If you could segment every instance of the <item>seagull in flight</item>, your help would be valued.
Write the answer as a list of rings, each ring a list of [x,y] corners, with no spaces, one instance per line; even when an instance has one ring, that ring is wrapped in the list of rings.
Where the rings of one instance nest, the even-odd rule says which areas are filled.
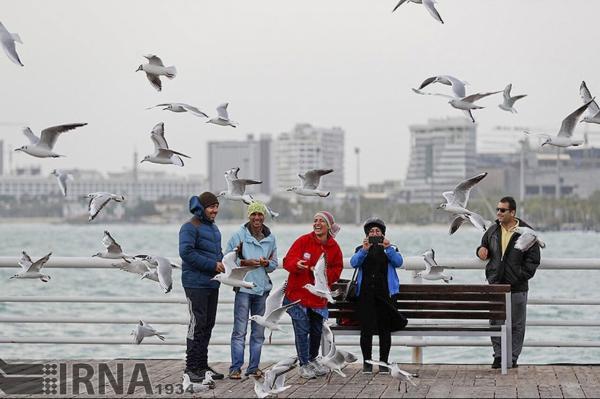
[[[298,176],[302,182],[302,186],[295,186],[287,188],[286,191],[294,192],[299,195],[306,196],[313,196],[326,197],[330,195],[329,191],[318,190],[318,185],[319,187],[321,177],[328,174],[333,172],[333,169],[315,169],[307,171],[303,174],[298,174]]]
[[[441,194],[447,201],[439,205],[438,208],[451,213],[453,218],[450,228],[450,235],[457,231],[464,221],[468,221],[476,228],[485,232],[492,222],[486,220],[478,214],[469,210],[466,208],[469,198],[471,189],[484,178],[487,176],[487,172],[484,172],[465,180],[460,183],[452,190]]]
[[[258,398],[277,397],[277,395],[291,387],[285,385],[285,374],[295,368],[295,364],[297,361],[297,357],[292,364],[288,364],[286,359],[282,362],[278,362],[266,371],[264,375],[264,381],[260,383],[260,377],[255,377],[254,386],[254,390]]]
[[[432,17],[438,21],[443,24],[444,22],[435,7],[436,0],[400,0],[394,8],[392,12],[396,11],[400,6],[406,2],[412,2],[418,4],[422,4]]]
[[[134,343],[139,345],[145,337],[156,336],[162,341],[166,340],[165,339],[164,335],[167,334],[163,332],[159,332],[155,329],[151,325],[140,320],[135,329],[129,334],[134,336]]]
[[[57,182],[60,188],[62,194],[66,197],[67,195],[67,181],[69,180],[73,180],[73,176],[61,170],[54,169],[51,173],[53,175],[57,178]]]
[[[15,44],[16,42],[22,44],[20,36],[16,33],[10,33],[0,21],[0,41],[2,44],[3,49],[8,57],[12,61],[17,65],[24,66],[19,57],[17,53]]]
[[[443,267],[439,266],[435,260],[435,253],[433,249],[430,249],[422,254],[425,264],[425,271],[417,273],[417,277],[418,276],[424,279],[433,281],[438,280],[442,280],[446,283],[449,283],[454,277],[447,275],[443,273],[444,269]]]
[[[40,138],[34,134],[29,127],[24,127],[23,132],[30,142],[30,143],[14,150],[15,151],[21,151],[38,158],[52,158],[63,157],[53,152],[53,148],[60,134],[86,125],[88,123],[73,123],[71,124],[66,124],[49,127],[41,131]]]
[[[254,268],[249,267],[241,267],[236,264],[237,252],[235,250],[228,253],[223,257],[222,262],[225,268],[225,272],[216,274],[212,279],[233,287],[242,287],[250,289],[256,286],[253,282],[249,282],[244,280],[245,275]]]
[[[335,300],[333,298],[334,293],[331,292],[328,282],[326,271],[326,260],[323,252],[320,257],[316,264],[312,269],[313,274],[314,278],[314,284],[307,284],[303,287],[314,295],[324,298],[330,303],[335,303]]]
[[[405,392],[407,392],[409,383],[416,387],[416,384],[413,379],[419,376],[400,369],[398,363],[387,363],[380,361],[366,360],[367,363],[384,367],[390,369],[390,373],[391,377],[399,381],[398,386],[398,390],[399,392],[403,381],[406,383],[405,388]]]
[[[159,76],[165,76],[170,79],[172,79],[176,76],[177,72],[174,66],[165,67],[161,59],[155,55],[149,54],[144,56],[148,61],[148,63],[139,65],[139,66],[136,72],[141,71],[145,71],[147,78],[153,87],[158,91],[162,91],[162,83]]]
[[[89,217],[88,221],[94,220],[98,214],[111,200],[117,202],[121,202],[125,200],[125,196],[110,193],[106,192],[96,192],[88,194],[85,198],[89,198],[88,209]]]
[[[338,349],[335,344],[334,336],[326,320],[324,320],[323,323],[322,336],[324,348],[328,348],[327,353],[319,362],[323,365],[329,368],[330,372],[328,378],[328,382],[330,381],[333,371],[345,379],[346,376],[342,370],[347,364],[355,362],[357,358],[355,355],[342,349]]]
[[[544,133],[536,133],[534,134],[546,139],[540,146],[549,145],[565,148],[573,146],[578,146],[584,143],[584,140],[574,139],[572,138],[574,129],[577,124],[579,118],[594,101],[593,97],[590,100],[563,119],[559,132],[555,137]],[[533,134],[525,130],[524,133],[529,135]]]
[[[168,110],[177,113],[188,112],[198,117],[203,117],[208,118],[208,115],[201,111],[197,108],[191,105],[183,103],[163,103],[146,109],[152,109],[158,107],[164,107],[163,110]]]
[[[41,269],[49,259],[52,253],[49,253],[35,262],[33,262],[29,255],[24,251],[22,251],[22,256],[18,263],[21,266],[22,270],[16,274],[10,277],[10,279],[17,278],[22,278],[31,279],[38,278],[44,282],[48,282],[51,278],[50,276],[41,273]]]
[[[223,103],[217,107],[217,112],[218,116],[209,119],[206,123],[210,123],[222,126],[230,126],[236,128],[238,124],[230,119],[228,113],[227,108],[230,103]]]
[[[160,122],[154,126],[151,132],[151,139],[154,144],[155,152],[151,155],[146,155],[140,163],[149,162],[159,164],[172,164],[178,166],[183,167],[184,163],[181,157],[190,158],[190,157],[182,153],[170,149],[164,135],[164,123]]]
[[[512,88],[512,84],[508,84],[505,88],[503,92],[503,96],[504,100],[503,103],[498,105],[502,110],[508,111],[513,113],[517,113],[517,110],[513,106],[516,101],[523,98],[527,96],[526,94],[522,95],[511,96],[510,93]]]
[[[600,109],[598,105],[595,101],[586,85],[585,81],[582,81],[580,88],[580,95],[584,103],[589,103],[586,114],[583,118],[581,122],[592,123],[600,124]]]
[[[270,344],[273,331],[282,331],[279,321],[283,315],[290,307],[294,306],[300,302],[300,300],[290,303],[286,305],[282,305],[285,293],[287,281],[278,288],[271,291],[266,299],[264,314],[262,315],[252,315],[249,319],[270,330],[269,341]]]
[[[515,248],[523,252],[525,252],[530,249],[533,245],[537,243],[541,248],[545,248],[546,246],[545,242],[540,239],[538,233],[534,230],[530,228],[523,226],[517,226],[512,230],[516,233],[520,234],[520,235],[515,243]]]
[[[123,253],[121,247],[111,235],[109,231],[105,230],[103,235],[102,242],[106,249],[104,252],[99,252],[91,256],[94,257],[98,257],[106,259],[115,259],[130,258],[130,256]]]
[[[227,183],[227,190],[219,193],[216,197],[222,197],[229,200],[241,201],[248,205],[254,200],[251,195],[245,193],[246,185],[262,184],[262,181],[247,179],[239,179],[238,177],[239,167],[229,169],[225,173],[225,179]]]

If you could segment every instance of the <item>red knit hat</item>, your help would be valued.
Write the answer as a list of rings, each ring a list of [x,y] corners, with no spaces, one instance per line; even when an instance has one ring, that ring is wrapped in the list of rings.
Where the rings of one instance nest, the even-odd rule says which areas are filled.
[[[316,213],[314,217],[319,217],[323,218],[326,222],[330,233],[332,237],[335,237],[338,232],[339,232],[340,228],[340,227],[337,223],[336,225],[334,217],[330,212],[326,211],[320,211]]]

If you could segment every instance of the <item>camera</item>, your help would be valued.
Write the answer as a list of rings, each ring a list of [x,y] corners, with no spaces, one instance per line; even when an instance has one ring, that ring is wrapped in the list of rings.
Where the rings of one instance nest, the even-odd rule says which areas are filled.
[[[369,236],[368,238],[368,242],[371,244],[379,244],[383,243],[384,239],[384,237],[382,236]]]

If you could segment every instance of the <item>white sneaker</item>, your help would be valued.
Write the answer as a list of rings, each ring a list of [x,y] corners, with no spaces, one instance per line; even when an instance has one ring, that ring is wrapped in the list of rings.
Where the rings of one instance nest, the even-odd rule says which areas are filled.
[[[329,368],[323,365],[317,360],[316,359],[314,360],[309,362],[308,365],[312,367],[316,376],[321,376],[325,375],[330,372]]]
[[[301,378],[307,379],[311,379],[316,378],[316,376],[314,368],[309,363],[299,367],[298,372]]]

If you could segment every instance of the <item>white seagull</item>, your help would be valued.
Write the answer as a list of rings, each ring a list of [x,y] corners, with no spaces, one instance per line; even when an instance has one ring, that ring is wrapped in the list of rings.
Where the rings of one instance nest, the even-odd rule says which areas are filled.
[[[210,123],[222,126],[226,126],[237,127],[237,122],[230,120],[227,109],[229,103],[223,103],[217,107],[217,117],[210,118],[206,123]]]
[[[112,266],[128,272],[140,275],[142,279],[146,279],[158,282],[164,293],[170,292],[172,288],[172,268],[178,268],[179,266],[172,263],[167,259],[160,256],[138,255],[132,258],[123,257],[123,262],[117,264],[113,264]]]
[[[331,378],[333,372],[335,372],[342,377],[346,377],[342,370],[347,364],[355,362],[357,358],[355,355],[347,351],[343,350],[337,348],[334,341],[334,336],[326,320],[323,320],[323,329],[322,338],[324,342],[325,348],[329,348],[326,355],[321,358],[319,362],[330,370],[328,378],[328,383]]]
[[[97,192],[88,194],[85,198],[89,198],[88,209],[89,216],[88,221],[94,220],[100,211],[112,200],[116,202],[121,202],[125,200],[125,198],[123,195],[119,195],[106,192]]]
[[[438,280],[442,280],[447,283],[454,278],[443,273],[444,269],[443,267],[439,266],[435,260],[435,253],[433,249],[430,249],[422,254],[425,264],[425,271],[417,273],[417,277],[418,276],[424,279],[433,281]]]
[[[513,106],[516,101],[523,98],[527,96],[526,94],[522,95],[511,96],[510,93],[512,88],[512,84],[508,84],[505,88],[503,92],[503,96],[504,100],[503,103],[498,105],[502,110],[508,111],[513,113],[517,113],[517,110]]]
[[[453,96],[440,93],[429,93],[423,92],[417,89],[412,89],[415,93],[423,95],[431,95],[445,97],[450,99],[448,102],[451,106],[457,109],[463,110],[466,116],[475,124],[475,120],[472,114],[472,110],[486,108],[475,104],[474,102],[485,97],[495,94],[500,93],[500,91],[481,93],[472,94],[467,96]]]
[[[299,195],[306,196],[313,196],[326,197],[330,195],[329,191],[318,190],[318,185],[319,187],[321,177],[330,173],[334,171],[333,169],[315,169],[307,171],[303,174],[298,174],[298,176],[302,182],[302,186],[295,186],[287,188],[286,191],[294,192]]]
[[[419,377],[416,375],[403,370],[399,367],[398,363],[387,363],[380,361],[366,360],[366,362],[375,365],[386,367],[390,370],[391,377],[399,381],[398,386],[398,392],[400,389],[402,382],[406,382],[405,388],[405,392],[407,392],[409,383],[416,387],[417,384],[414,382],[413,378]]]
[[[580,95],[584,103],[589,103],[586,114],[583,118],[581,122],[592,123],[600,124],[600,109],[598,105],[593,98],[585,82],[586,81],[582,81],[580,88]]]
[[[203,117],[208,118],[208,115],[201,111],[197,108],[191,105],[183,103],[163,103],[146,109],[152,109],[158,107],[164,107],[163,110],[168,110],[177,113],[188,112],[198,117]]]
[[[524,252],[531,248],[536,242],[541,248],[545,248],[546,246],[545,242],[540,239],[536,231],[530,228],[522,226],[518,226],[514,228],[514,232],[520,234],[515,244],[515,248],[523,252]]]
[[[272,210],[269,206],[265,205],[265,206],[267,210],[272,219],[276,219],[280,215],[279,213]]]
[[[254,268],[248,267],[241,267],[236,264],[237,252],[235,250],[228,253],[223,257],[222,262],[225,268],[225,272],[216,274],[212,279],[229,286],[235,287],[254,288],[255,284],[244,280],[245,275]]]
[[[145,337],[156,336],[162,341],[166,340],[164,336],[166,333],[156,331],[151,325],[140,320],[135,329],[131,333],[134,337],[134,343],[139,345]]]
[[[154,144],[155,152],[151,155],[146,155],[140,163],[147,162],[162,164],[171,164],[183,167],[184,163],[180,156],[187,158],[191,158],[190,157],[182,153],[170,149],[164,135],[164,123],[160,122],[154,126],[151,132],[151,139]]]
[[[106,229],[103,236],[102,242],[106,249],[104,252],[99,252],[91,256],[94,257],[98,257],[106,259],[121,259],[125,257],[129,258],[130,256],[123,253],[121,247]]]
[[[44,282],[48,282],[51,278],[50,276],[41,273],[41,269],[44,265],[49,259],[52,253],[49,253],[35,262],[33,262],[29,255],[24,251],[22,251],[22,256],[18,263],[21,266],[22,270],[18,273],[10,277],[10,279],[17,278],[24,278],[29,279],[38,278]]]
[[[469,198],[471,189],[480,181],[487,176],[487,172],[484,172],[459,183],[452,191],[442,193],[442,195],[447,201],[439,205],[437,209],[442,209],[452,214],[453,219],[450,228],[450,234],[453,234],[466,219],[477,229],[484,231],[490,226],[492,222],[486,220],[478,214],[469,210],[466,208]]]
[[[209,391],[212,388],[214,388],[214,384],[212,387],[210,384],[198,383],[192,383],[188,374],[184,373],[182,379],[182,387],[184,392],[196,393],[205,392]]]
[[[436,0],[400,0],[394,8],[392,12],[393,12],[403,4],[408,1],[408,2],[412,2],[418,4],[422,4],[432,17],[438,21],[443,24],[444,22],[435,7]]]
[[[153,87],[158,91],[162,91],[162,83],[160,79],[160,75],[165,76],[170,79],[172,79],[176,76],[177,72],[174,66],[165,67],[161,59],[155,55],[149,54],[143,56],[148,59],[148,63],[139,65],[138,69],[135,71],[145,71],[147,78]]]
[[[325,256],[323,253],[312,270],[314,277],[314,284],[307,284],[303,287],[314,295],[327,299],[327,301],[331,303],[335,303],[328,282],[326,271],[326,261]]]
[[[279,362],[264,373],[264,381],[260,383],[260,377],[255,377],[254,386],[254,390],[258,398],[277,397],[277,395],[290,387],[285,385],[285,374],[295,368],[294,364],[290,365],[284,364],[280,364]]]
[[[266,299],[264,314],[262,315],[252,315],[249,319],[264,327],[268,328],[270,330],[269,341],[270,343],[273,331],[282,331],[279,321],[288,308],[294,306],[301,301],[299,300],[283,306],[282,303],[284,298],[287,281],[278,288],[271,291]]]
[[[545,138],[545,141],[540,146],[549,145],[565,148],[573,146],[578,146],[584,143],[584,140],[574,139],[572,137],[574,129],[577,124],[579,118],[594,101],[593,98],[582,106],[578,108],[562,120],[561,127],[557,136],[552,136],[548,134],[540,133],[536,133],[535,135]],[[528,131],[523,131],[528,135],[533,134]]]
[[[227,190],[219,193],[216,197],[222,197],[229,200],[237,201],[241,201],[248,205],[254,200],[251,195],[245,193],[246,185],[262,184],[262,181],[247,179],[239,179],[237,175],[240,169],[239,167],[229,169],[224,173],[227,184]]]
[[[10,33],[0,21],[0,39],[3,48],[7,56],[17,65],[24,66],[19,57],[16,51],[15,42],[22,44],[20,36],[16,33]]]
[[[63,156],[53,152],[53,148],[60,134],[77,128],[83,126],[87,125],[87,123],[74,123],[72,124],[66,124],[45,128],[47,129],[42,130],[40,137],[38,137],[33,133],[29,127],[24,127],[23,132],[30,142],[30,145],[26,145],[14,150],[17,151],[21,151],[38,158],[47,158],[51,157],[54,158]]]
[[[73,180],[73,176],[61,170],[54,169],[51,173],[53,175],[57,178],[57,182],[60,188],[62,194],[66,197],[67,195],[67,181],[69,180]]]

